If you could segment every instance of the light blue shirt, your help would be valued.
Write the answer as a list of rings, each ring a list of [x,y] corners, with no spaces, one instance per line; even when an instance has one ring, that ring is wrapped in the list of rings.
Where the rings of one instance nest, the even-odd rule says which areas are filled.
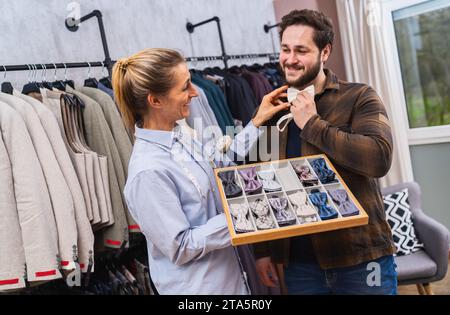
[[[233,163],[225,156],[223,161],[218,161],[219,154],[211,146],[203,145],[192,138],[189,133],[181,131],[177,128],[172,132],[141,129],[136,127],[136,140],[129,166],[129,174],[124,193],[129,210],[141,229],[147,240],[151,278],[160,294],[208,294],[239,295],[248,293],[238,256],[232,246],[226,220],[214,176],[213,167],[227,166]],[[262,133],[251,122],[235,138],[230,149],[242,156],[246,155]],[[216,156],[215,161],[210,162],[197,153],[203,150]]]

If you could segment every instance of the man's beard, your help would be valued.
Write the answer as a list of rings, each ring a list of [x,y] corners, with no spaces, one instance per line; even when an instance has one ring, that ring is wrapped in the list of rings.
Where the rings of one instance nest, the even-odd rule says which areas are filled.
[[[321,69],[321,65],[320,54],[319,55],[317,61],[310,70],[306,71],[305,73],[296,80],[292,82],[288,81],[285,70],[285,66],[281,66],[282,71],[285,79],[289,85],[289,86],[294,87],[300,89],[306,87],[312,83],[317,77]],[[301,70],[305,68],[303,67],[304,68],[300,68],[297,70]]]

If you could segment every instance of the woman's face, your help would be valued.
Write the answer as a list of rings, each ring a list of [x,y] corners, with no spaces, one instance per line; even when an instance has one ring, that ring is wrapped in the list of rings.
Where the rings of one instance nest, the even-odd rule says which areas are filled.
[[[189,117],[190,113],[190,109],[191,99],[198,96],[198,92],[192,83],[190,73],[186,63],[181,63],[173,69],[174,73],[174,84],[172,88],[161,100],[163,103],[163,113],[166,118],[172,122],[174,122]]]

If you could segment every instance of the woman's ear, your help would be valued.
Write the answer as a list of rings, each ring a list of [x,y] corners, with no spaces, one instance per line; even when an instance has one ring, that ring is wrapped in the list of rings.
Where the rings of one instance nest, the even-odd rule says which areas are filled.
[[[151,94],[150,93],[147,97],[147,101],[150,107],[153,108],[157,109],[162,107],[162,105],[161,98]]]

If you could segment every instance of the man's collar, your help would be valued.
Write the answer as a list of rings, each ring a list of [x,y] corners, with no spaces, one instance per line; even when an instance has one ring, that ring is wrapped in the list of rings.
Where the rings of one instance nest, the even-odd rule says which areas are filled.
[[[339,90],[340,86],[339,85],[339,81],[336,75],[329,69],[324,69],[324,72],[326,76],[326,81],[325,86],[323,92],[327,90]]]

